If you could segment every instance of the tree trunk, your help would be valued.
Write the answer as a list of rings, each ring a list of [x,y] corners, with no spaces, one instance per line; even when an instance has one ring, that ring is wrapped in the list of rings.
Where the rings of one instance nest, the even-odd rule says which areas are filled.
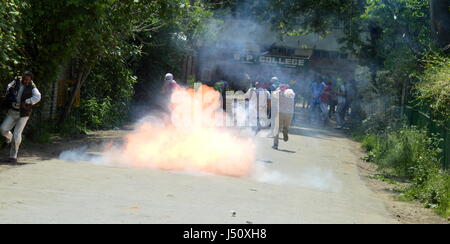
[[[73,90],[70,98],[66,105],[64,110],[61,116],[58,125],[61,127],[63,125],[70,114],[72,108],[76,99],[76,97],[82,86],[86,80],[91,70],[91,66],[89,65],[85,65],[79,70],[81,70],[79,76],[78,76],[76,85],[74,90]]]
[[[407,100],[407,95],[409,83],[408,80],[405,79],[403,82],[402,86],[402,90],[401,105],[401,114],[404,115],[405,115],[405,108],[408,101]]]
[[[430,0],[430,10],[432,29],[435,37],[439,46],[448,52],[450,52],[450,9],[449,11],[450,4],[450,0]]]

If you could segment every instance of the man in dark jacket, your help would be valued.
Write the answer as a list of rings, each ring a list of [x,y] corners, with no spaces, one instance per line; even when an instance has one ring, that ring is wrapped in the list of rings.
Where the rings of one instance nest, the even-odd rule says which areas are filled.
[[[8,163],[17,163],[17,158],[18,152],[22,139],[22,133],[26,125],[32,110],[32,106],[39,102],[41,99],[41,94],[33,82],[33,75],[31,72],[27,71],[19,78],[8,84],[7,94],[2,104],[8,108],[7,116],[0,127],[1,136],[2,134],[6,139],[6,144],[11,144],[11,148]],[[14,133],[10,132],[14,127]]]

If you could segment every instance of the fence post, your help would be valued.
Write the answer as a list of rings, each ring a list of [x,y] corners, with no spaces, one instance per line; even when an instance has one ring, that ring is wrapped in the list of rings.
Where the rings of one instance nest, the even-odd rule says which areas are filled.
[[[444,154],[443,165],[444,169],[448,169],[449,165],[450,157],[450,129],[449,131],[450,125],[450,120],[449,122],[448,120],[443,129],[443,134],[444,142],[443,146]]]

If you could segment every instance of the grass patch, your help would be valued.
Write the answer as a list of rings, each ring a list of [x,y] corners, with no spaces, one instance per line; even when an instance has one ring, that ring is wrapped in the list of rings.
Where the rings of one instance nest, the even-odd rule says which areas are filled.
[[[375,174],[377,175],[372,175],[368,178],[375,179],[381,181],[386,182],[393,185],[398,185],[398,182],[395,180],[385,175],[381,174]]]
[[[424,203],[425,207],[434,209],[439,214],[444,217],[450,217],[450,176],[448,171],[442,169],[439,162],[439,140],[434,137],[429,135],[426,131],[418,129],[414,127],[405,127],[398,130],[387,133],[381,135],[371,134],[364,136],[361,140],[362,146],[367,152],[366,161],[373,162],[378,165],[379,174],[372,176],[371,178],[386,182],[394,185],[398,185],[398,181],[405,181],[410,182],[406,187],[398,188],[399,196],[399,200],[406,201],[417,200]]]

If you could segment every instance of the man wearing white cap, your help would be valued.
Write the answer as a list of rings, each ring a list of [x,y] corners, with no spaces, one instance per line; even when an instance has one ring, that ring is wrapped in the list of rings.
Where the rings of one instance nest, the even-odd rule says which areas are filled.
[[[165,78],[163,88],[163,93],[166,94],[170,94],[172,93],[174,89],[179,87],[177,83],[174,79],[174,78],[173,74],[169,73],[165,75]]]
[[[270,81],[270,85],[268,89],[269,91],[270,92],[275,91],[280,87],[281,83],[278,77],[272,77]]]

